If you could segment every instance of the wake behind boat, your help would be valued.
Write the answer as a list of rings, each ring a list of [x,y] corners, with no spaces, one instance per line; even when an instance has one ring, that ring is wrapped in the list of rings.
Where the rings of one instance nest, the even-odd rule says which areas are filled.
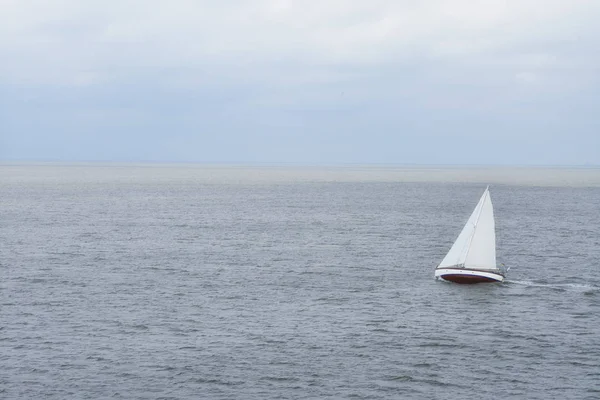
[[[488,187],[487,187],[466,224],[451,248],[442,261],[435,270],[434,276],[452,282],[461,283],[503,282],[505,275],[496,265],[495,227],[493,209]]]

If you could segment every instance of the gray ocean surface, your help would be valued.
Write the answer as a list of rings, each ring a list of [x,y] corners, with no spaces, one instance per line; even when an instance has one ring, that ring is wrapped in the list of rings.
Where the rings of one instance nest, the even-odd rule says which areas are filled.
[[[468,399],[600,399],[600,168],[461,168],[154,165],[30,165],[2,164],[0,174],[0,399]],[[489,183],[496,216],[498,261],[512,267],[504,284],[458,285],[434,280],[433,274]]]

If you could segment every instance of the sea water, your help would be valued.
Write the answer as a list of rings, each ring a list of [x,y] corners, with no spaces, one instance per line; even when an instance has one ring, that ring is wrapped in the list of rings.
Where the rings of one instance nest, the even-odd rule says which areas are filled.
[[[162,165],[22,165],[0,165],[0,397],[10,399],[120,398],[125,399],[198,399],[457,398],[600,399],[600,169],[351,166],[341,167]],[[433,271],[458,234],[488,183],[496,213],[498,261],[511,268],[505,284],[457,285],[434,280]]]

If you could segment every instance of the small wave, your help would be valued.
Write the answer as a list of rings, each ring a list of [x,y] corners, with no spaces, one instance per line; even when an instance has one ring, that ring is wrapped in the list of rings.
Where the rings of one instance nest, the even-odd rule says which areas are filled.
[[[410,382],[415,380],[414,378],[408,375],[402,375],[398,376],[390,377],[389,380],[396,381],[406,382]]]
[[[413,367],[420,368],[429,368],[434,367],[434,364],[428,363],[416,363],[418,364],[413,364]]]
[[[371,330],[369,331],[372,332],[378,332],[387,333],[390,331],[384,328],[376,328]]]
[[[596,291],[600,290],[600,287],[594,285],[588,284],[564,283],[540,283],[529,281],[505,280],[505,283],[510,284],[523,285],[523,286],[548,288],[552,289],[565,290],[573,289],[583,291],[587,293],[591,291]]]
[[[426,342],[428,343],[423,343],[418,345],[418,347],[425,347],[444,348],[463,348],[466,346],[463,344],[448,343],[436,342]]]
[[[258,379],[263,380],[276,382],[295,381],[299,381],[299,378],[292,376],[264,376]]]
[[[198,377],[199,378],[194,378],[192,381],[199,384],[211,384],[215,385],[232,386],[240,385],[244,383],[245,382],[239,381],[232,381],[218,378]]]
[[[86,360],[96,361],[100,362],[101,361],[106,361],[106,359],[100,356],[93,356],[91,355],[86,357]]]
[[[393,376],[388,378],[389,381],[409,382],[413,382],[421,384],[425,384],[433,386],[465,388],[466,386],[446,381],[430,378],[423,378],[415,377],[408,375],[401,375],[397,376]]]

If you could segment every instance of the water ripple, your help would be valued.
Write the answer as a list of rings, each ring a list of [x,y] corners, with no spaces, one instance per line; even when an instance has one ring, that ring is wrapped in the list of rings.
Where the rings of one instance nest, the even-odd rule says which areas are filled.
[[[598,238],[600,191],[594,188],[511,186],[493,187],[497,214],[499,259],[512,267],[508,280],[502,285],[459,286],[434,281],[433,270],[458,232],[481,189],[480,185],[390,182],[266,184],[207,184],[192,180],[183,185],[175,176],[170,180],[119,183],[107,176],[101,182],[67,181],[54,186],[15,181],[1,183],[0,266],[1,270],[0,398],[238,399],[391,398],[480,398],[594,398],[600,391],[597,361],[600,357],[600,294]]]

